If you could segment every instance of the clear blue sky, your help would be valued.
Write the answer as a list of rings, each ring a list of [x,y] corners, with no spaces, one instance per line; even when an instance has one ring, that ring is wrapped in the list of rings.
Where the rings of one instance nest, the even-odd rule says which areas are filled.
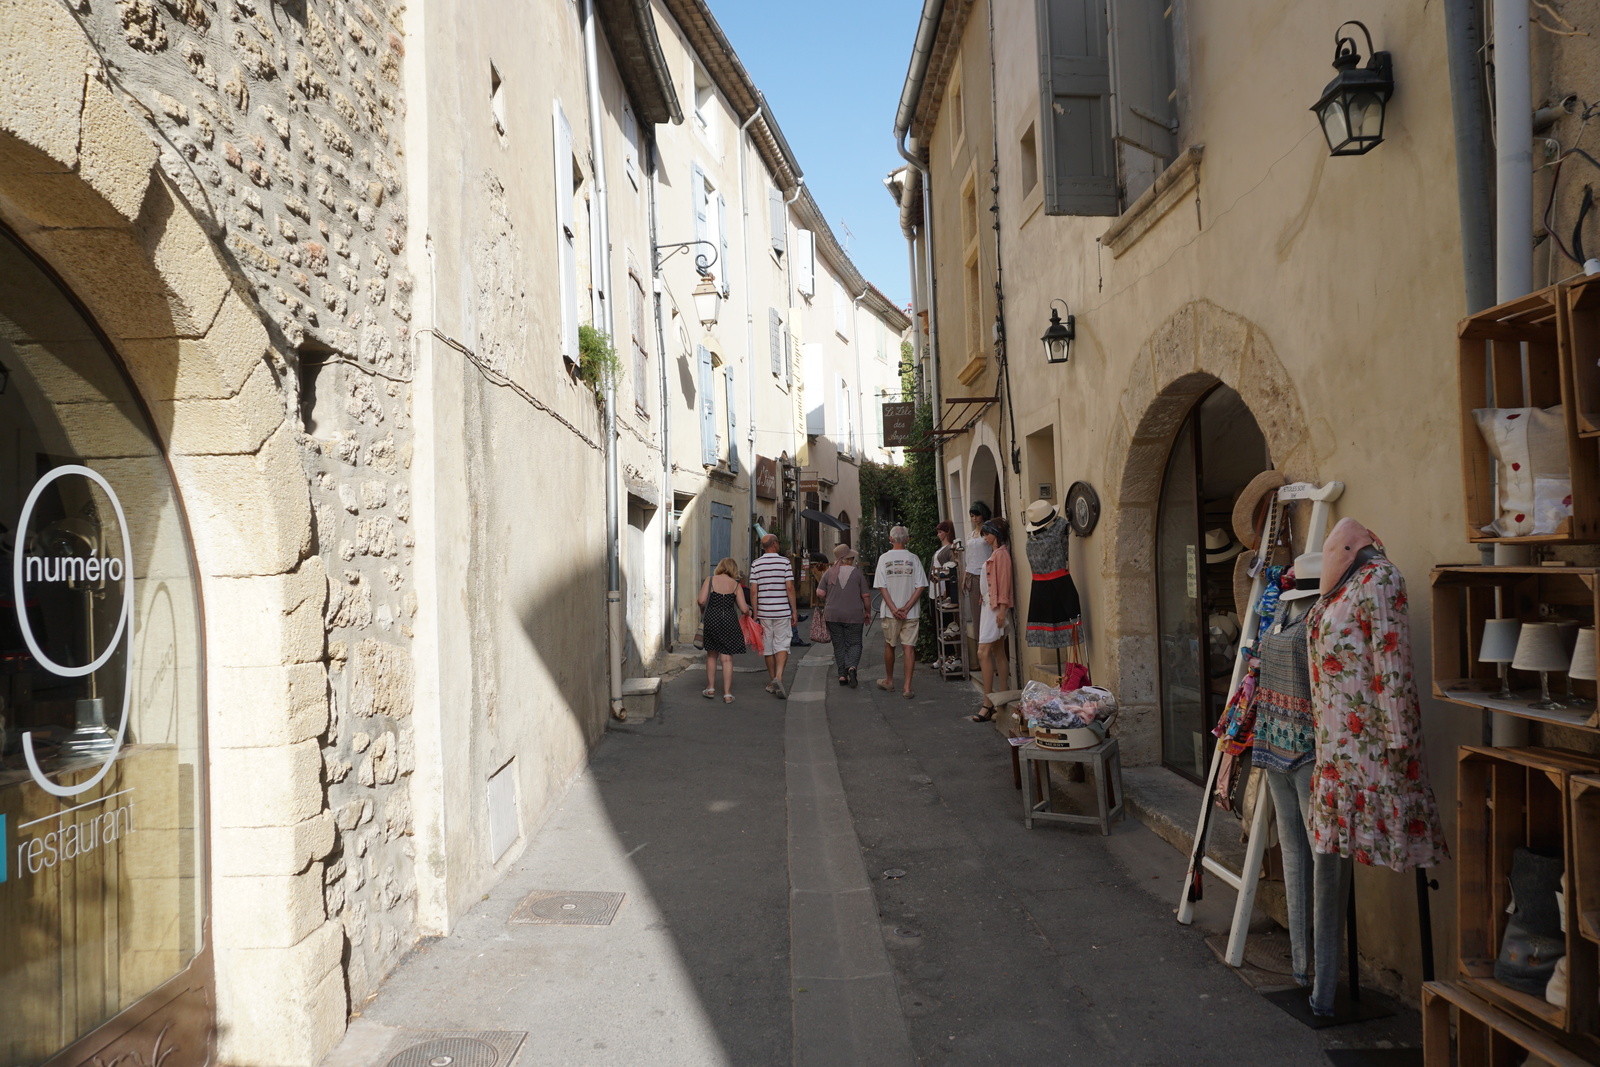
[[[881,180],[902,162],[894,146],[894,120],[922,7],[921,0],[815,0],[803,5],[774,4],[772,0],[710,0],[711,8],[758,87],[762,90],[801,166],[807,184],[835,232],[862,273],[899,305],[909,301],[907,252],[894,203]]]

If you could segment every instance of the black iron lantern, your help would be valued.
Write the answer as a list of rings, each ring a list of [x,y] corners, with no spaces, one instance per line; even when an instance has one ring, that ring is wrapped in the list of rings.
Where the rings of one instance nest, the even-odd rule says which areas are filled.
[[[1075,316],[1068,312],[1064,322],[1053,306],[1060,303],[1063,309],[1067,307],[1064,301],[1054,300],[1052,304],[1050,322],[1041,339],[1048,364],[1064,364],[1069,361],[1070,351],[1075,335]]]
[[[1382,142],[1386,108],[1394,88],[1390,54],[1373,50],[1370,34],[1362,22],[1349,20],[1336,30],[1336,51],[1333,64],[1338,73],[1328,84],[1312,110],[1317,114],[1331,154],[1335,156],[1364,154]],[[1365,67],[1359,67],[1361,56],[1352,37],[1339,34],[1347,26],[1357,26],[1364,35],[1371,58]]]

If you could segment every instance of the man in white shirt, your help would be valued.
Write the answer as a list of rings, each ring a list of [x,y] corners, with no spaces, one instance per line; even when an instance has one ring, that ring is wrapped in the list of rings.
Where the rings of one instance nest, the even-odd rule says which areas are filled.
[[[769,682],[765,690],[782,699],[786,699],[783,677],[794,627],[798,620],[792,564],[788,558],[780,554],[778,536],[769,533],[760,540],[764,554],[752,563],[750,581],[755,614],[763,629],[763,652],[769,673]]]
[[[912,676],[915,657],[914,649],[920,622],[920,600],[928,584],[922,562],[906,548],[910,533],[905,527],[896,525],[890,532],[891,550],[880,555],[877,562],[874,586],[880,593],[882,601],[880,616],[885,643],[885,678],[878,681],[878,688],[888,691],[894,690],[894,672],[897,644],[904,647],[903,697],[912,698]]]

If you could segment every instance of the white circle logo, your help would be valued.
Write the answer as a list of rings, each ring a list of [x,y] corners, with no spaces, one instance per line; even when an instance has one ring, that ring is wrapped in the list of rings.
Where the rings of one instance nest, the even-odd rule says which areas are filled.
[[[112,657],[125,636],[128,640],[122,706],[114,742],[96,774],[76,786],[60,786],[47,778],[36,760],[30,731],[22,735],[24,752],[31,776],[42,789],[56,796],[74,796],[96,786],[108,772],[123,743],[129,714],[133,679],[132,564],[131,539],[126,518],[117,496],[103,476],[86,466],[68,464],[52,469],[34,485],[23,507],[18,524],[18,536],[13,565],[13,587],[20,630],[31,655],[45,670],[59,677],[76,678],[94,673]],[[123,608],[118,612],[115,629],[102,652],[89,649],[90,662],[77,666],[58,663],[39,646],[26,610],[25,582],[30,581],[72,581],[120,586]],[[100,557],[94,548],[88,556],[41,556],[28,554],[26,548],[33,512],[44,489],[68,475],[88,479],[103,491],[115,512],[121,536],[121,556]]]

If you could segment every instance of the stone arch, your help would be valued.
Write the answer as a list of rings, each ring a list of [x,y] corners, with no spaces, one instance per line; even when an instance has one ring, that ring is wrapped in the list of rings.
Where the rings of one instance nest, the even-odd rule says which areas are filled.
[[[982,499],[996,515],[1006,514],[1004,453],[995,429],[986,421],[980,421],[973,426],[973,437],[964,465],[964,487],[968,507],[975,499]],[[996,492],[983,483],[991,480],[1000,487]]]
[[[321,862],[334,842],[334,824],[322,801],[320,736],[329,720],[324,613],[328,588],[323,563],[315,554],[311,503],[291,375],[242,279],[222,260],[207,227],[163,172],[153,133],[96,74],[101,65],[65,8],[34,3],[8,12],[7,40],[28,42],[26,53],[0,56],[6,89],[0,113],[0,220],[49,266],[86,310],[123,363],[165,447],[188,519],[204,604],[212,935],[222,1058],[233,1063],[315,1063],[342,1031],[346,1020],[340,924],[324,918]]]
[[[1171,443],[1193,406],[1217,383],[1227,384],[1241,394],[1266,439],[1271,462],[1292,480],[1317,480],[1316,464],[1297,388],[1264,331],[1248,320],[1204,299],[1185,304],[1152,332],[1138,352],[1120,397],[1113,437],[1124,444],[1108,451],[1103,483],[1111,490],[1106,494],[1102,609],[1107,615],[1099,630],[1115,637],[1106,650],[1106,673],[1122,703],[1121,735],[1126,760],[1132,765],[1160,763],[1157,626],[1154,591],[1156,512]]]

